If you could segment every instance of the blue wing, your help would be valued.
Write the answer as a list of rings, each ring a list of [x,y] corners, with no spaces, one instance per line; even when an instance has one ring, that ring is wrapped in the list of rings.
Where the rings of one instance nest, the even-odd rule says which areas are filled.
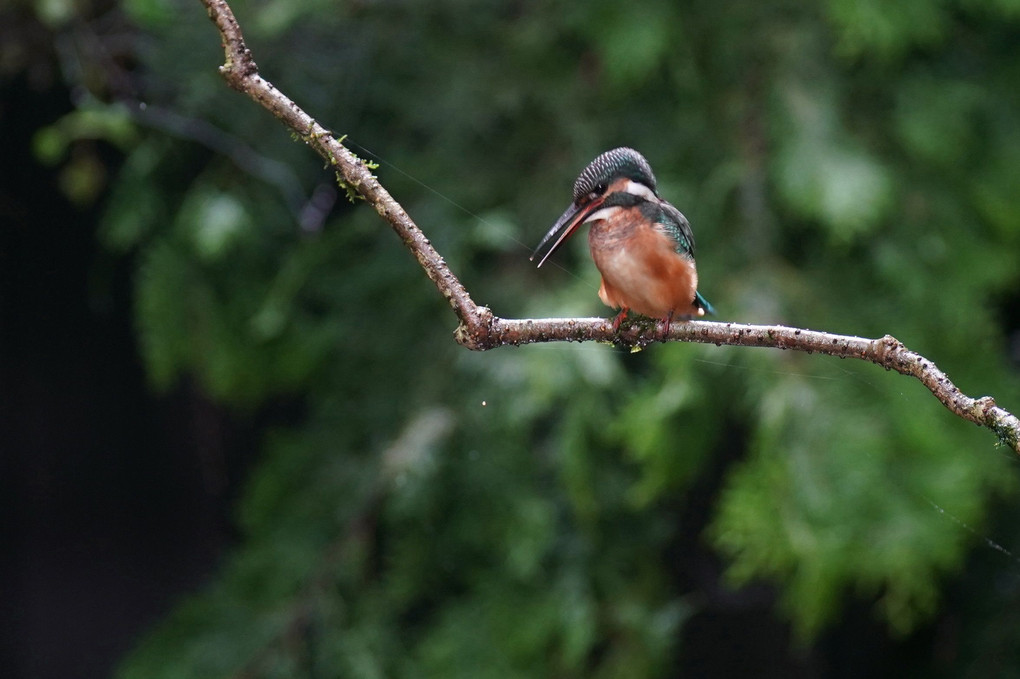
[[[692,229],[687,219],[676,207],[665,201],[654,203],[647,201],[641,204],[641,209],[645,217],[658,224],[667,235],[674,241],[676,252],[680,254],[684,254],[694,257],[695,243]]]

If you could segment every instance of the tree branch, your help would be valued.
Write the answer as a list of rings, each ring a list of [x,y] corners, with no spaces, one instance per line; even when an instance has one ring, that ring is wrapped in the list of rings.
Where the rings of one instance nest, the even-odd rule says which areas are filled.
[[[227,0],[201,0],[222,36],[226,62],[219,70],[231,87],[246,94],[276,116],[336,169],[339,181],[365,199],[389,223],[454,310],[460,322],[454,336],[461,345],[473,350],[486,350],[502,346],[555,341],[603,341],[626,346],[643,346],[658,340],[710,343],[722,345],[781,348],[864,360],[918,379],[954,414],[995,431],[1001,442],[1020,454],[1020,419],[997,405],[992,397],[972,398],[963,394],[935,364],[888,335],[877,340],[785,327],[700,321],[674,322],[664,337],[654,324],[635,322],[614,331],[609,320],[597,318],[557,319],[504,319],[496,316],[486,307],[477,305],[416,224],[358,157],[272,84],[261,77]]]

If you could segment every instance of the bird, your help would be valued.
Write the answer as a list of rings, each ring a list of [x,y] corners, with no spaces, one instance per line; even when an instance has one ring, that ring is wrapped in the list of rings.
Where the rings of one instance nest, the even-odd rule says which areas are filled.
[[[588,240],[592,258],[601,275],[599,297],[607,306],[621,310],[612,325],[615,333],[630,311],[663,320],[665,333],[674,318],[692,319],[716,312],[698,289],[698,276],[694,257],[695,245],[692,229],[687,219],[678,209],[658,195],[656,179],[646,158],[633,148],[622,147],[601,153],[578,175],[573,188],[573,202],[542,239],[530,259],[540,266],[583,224],[590,224]]]

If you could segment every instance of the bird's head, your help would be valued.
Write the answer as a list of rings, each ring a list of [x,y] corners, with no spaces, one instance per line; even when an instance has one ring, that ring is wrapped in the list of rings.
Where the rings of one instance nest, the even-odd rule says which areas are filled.
[[[646,159],[634,149],[621,147],[603,153],[593,160],[580,174],[574,183],[573,202],[539,243],[531,259],[541,256],[538,263],[538,267],[570,237],[581,224],[604,218],[606,209],[631,206],[646,200],[658,200],[655,177]]]

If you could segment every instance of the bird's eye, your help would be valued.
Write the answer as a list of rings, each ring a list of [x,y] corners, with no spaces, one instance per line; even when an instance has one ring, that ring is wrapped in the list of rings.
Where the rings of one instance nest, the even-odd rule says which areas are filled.
[[[603,195],[606,189],[606,184],[599,184],[589,192],[583,195],[576,201],[578,205],[586,205]]]

